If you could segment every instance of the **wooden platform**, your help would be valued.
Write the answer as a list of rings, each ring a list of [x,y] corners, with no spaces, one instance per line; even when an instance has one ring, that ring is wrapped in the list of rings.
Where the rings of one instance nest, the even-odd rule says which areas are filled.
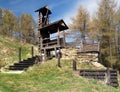
[[[94,52],[98,52],[99,54],[99,48],[100,50],[99,45],[99,43],[94,43],[92,44],[83,44],[81,48],[81,52],[80,50],[81,53]]]

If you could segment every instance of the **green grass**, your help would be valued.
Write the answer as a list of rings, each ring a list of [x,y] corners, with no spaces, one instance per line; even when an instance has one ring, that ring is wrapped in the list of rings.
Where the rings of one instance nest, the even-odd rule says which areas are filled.
[[[70,60],[62,60],[61,62],[62,68],[59,68],[55,65],[57,65],[57,60],[55,59],[53,59],[45,63],[34,65],[36,66],[31,67],[26,71],[21,74],[17,75],[18,74],[4,74],[0,73],[0,92],[120,92],[120,87],[116,88],[106,86],[103,82],[91,79],[86,79],[79,76],[78,75],[77,73],[72,71],[72,61]],[[85,66],[87,66],[86,64]]]
[[[6,37],[2,37],[4,36],[0,35],[0,67],[11,64],[14,62],[18,61],[18,48],[21,47],[22,51],[22,59],[27,59],[25,58],[31,57],[31,49],[32,45],[24,43],[21,42],[12,38],[13,39]],[[36,50],[35,53],[37,52]]]

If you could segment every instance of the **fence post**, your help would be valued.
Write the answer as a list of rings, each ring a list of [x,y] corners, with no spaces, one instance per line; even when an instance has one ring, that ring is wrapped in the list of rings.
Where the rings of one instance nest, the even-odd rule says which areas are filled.
[[[76,62],[77,61],[73,60],[73,71],[76,71],[77,70],[76,66]]]
[[[19,48],[19,53],[18,58],[19,56],[19,61],[21,61],[21,48]]]
[[[59,49],[58,56],[58,67],[61,67],[60,60],[60,51]]]
[[[34,55],[34,47],[32,45],[31,52],[33,58]]]
[[[107,73],[106,80],[106,84],[109,85],[110,85],[110,69],[108,67],[106,71]]]

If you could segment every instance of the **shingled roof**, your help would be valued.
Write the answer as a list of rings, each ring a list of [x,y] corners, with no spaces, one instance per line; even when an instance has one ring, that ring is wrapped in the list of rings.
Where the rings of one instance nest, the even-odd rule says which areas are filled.
[[[45,16],[47,11],[48,11],[48,14],[52,14],[52,13],[47,5],[43,7],[36,10],[35,12],[40,12],[44,15],[42,16]]]
[[[57,32],[58,27],[60,32],[61,31],[68,29],[68,27],[62,19],[61,20],[54,22],[45,26],[41,28],[40,27],[40,31],[48,31],[48,33],[52,34]]]

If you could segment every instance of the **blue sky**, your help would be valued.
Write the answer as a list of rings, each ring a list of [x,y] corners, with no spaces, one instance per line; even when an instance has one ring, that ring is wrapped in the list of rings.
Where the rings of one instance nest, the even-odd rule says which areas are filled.
[[[24,13],[32,14],[35,20],[37,21],[38,17],[38,14],[34,12],[37,9],[46,5],[50,6],[49,7],[52,11],[52,15],[49,17],[51,17],[51,21],[55,21],[59,19],[64,19],[67,24],[70,22],[71,17],[75,16],[77,12],[78,7],[81,5],[89,11],[91,15],[94,15],[95,11],[97,11],[98,8],[97,3],[101,0],[0,0],[0,7],[4,9],[6,8],[12,11],[16,16],[20,16],[23,12]],[[120,0],[114,0],[117,1],[120,6]]]
[[[95,11],[96,8],[93,7],[96,7],[96,3],[94,3],[98,0],[0,0],[0,7],[4,9],[6,8],[12,11],[16,16],[20,16],[23,12],[24,13],[32,14],[35,20],[39,19],[38,18],[38,14],[34,12],[37,9],[46,5],[48,5],[51,10],[52,10],[51,21],[55,21],[59,19],[63,19],[66,20],[64,21],[68,23],[70,22],[70,18],[76,14],[77,12],[77,10],[80,4],[82,4],[86,9],[87,7],[89,11],[90,10],[91,13]]]
[[[37,19],[38,15],[37,17],[38,14],[34,12],[35,10],[46,5],[50,6],[49,7],[52,11],[51,20],[54,21],[58,19],[59,19],[67,17],[68,14],[72,12],[75,12],[77,9],[78,5],[79,5],[81,0],[0,0],[0,7],[4,9],[6,8],[12,11],[15,15],[19,16],[23,13],[25,13],[32,14],[35,19]]]

